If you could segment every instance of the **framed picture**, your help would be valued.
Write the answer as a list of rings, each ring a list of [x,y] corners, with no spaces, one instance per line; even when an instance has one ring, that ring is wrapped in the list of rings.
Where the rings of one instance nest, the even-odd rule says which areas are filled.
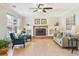
[[[40,24],[40,19],[35,19],[35,24]]]
[[[41,19],[41,24],[47,24],[47,19]]]

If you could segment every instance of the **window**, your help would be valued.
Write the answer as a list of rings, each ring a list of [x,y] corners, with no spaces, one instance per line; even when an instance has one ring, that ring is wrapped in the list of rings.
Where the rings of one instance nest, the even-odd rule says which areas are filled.
[[[12,15],[8,14],[6,15],[7,19],[7,28],[15,32],[17,32],[18,22],[18,18]]]
[[[6,15],[7,19],[7,27],[11,27],[12,26],[12,22],[11,15],[6,14],[8,15]]]
[[[66,29],[68,30],[72,30],[72,26],[75,25],[75,14],[67,18],[66,19]]]

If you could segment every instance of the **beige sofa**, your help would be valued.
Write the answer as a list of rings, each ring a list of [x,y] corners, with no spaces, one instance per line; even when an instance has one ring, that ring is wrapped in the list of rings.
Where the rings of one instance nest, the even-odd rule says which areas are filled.
[[[56,32],[54,35],[54,41],[59,45],[62,47],[71,47],[71,41],[69,45],[68,44],[68,39],[69,39],[66,33],[60,32]],[[76,46],[76,42],[74,40],[73,44],[74,42],[73,46],[74,44],[74,48]],[[69,35],[69,34],[68,33],[68,35]]]

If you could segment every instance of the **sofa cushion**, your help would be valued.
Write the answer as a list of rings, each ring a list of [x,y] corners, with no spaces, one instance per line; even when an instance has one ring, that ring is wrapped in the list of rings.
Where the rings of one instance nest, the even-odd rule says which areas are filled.
[[[62,38],[63,34],[62,32],[58,32],[57,34],[57,38]]]

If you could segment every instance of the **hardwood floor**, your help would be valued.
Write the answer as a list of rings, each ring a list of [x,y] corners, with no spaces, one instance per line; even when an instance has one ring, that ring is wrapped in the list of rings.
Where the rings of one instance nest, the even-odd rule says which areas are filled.
[[[75,50],[72,55],[71,50],[72,49],[68,49],[62,48],[56,44],[53,40],[54,39],[32,39],[32,41],[30,42],[26,42],[26,46],[24,49],[21,45],[17,47],[16,45],[13,49],[14,50],[11,49],[9,50],[8,55],[9,55],[12,56],[10,55],[17,56],[75,56],[79,55],[79,51],[77,51]]]

